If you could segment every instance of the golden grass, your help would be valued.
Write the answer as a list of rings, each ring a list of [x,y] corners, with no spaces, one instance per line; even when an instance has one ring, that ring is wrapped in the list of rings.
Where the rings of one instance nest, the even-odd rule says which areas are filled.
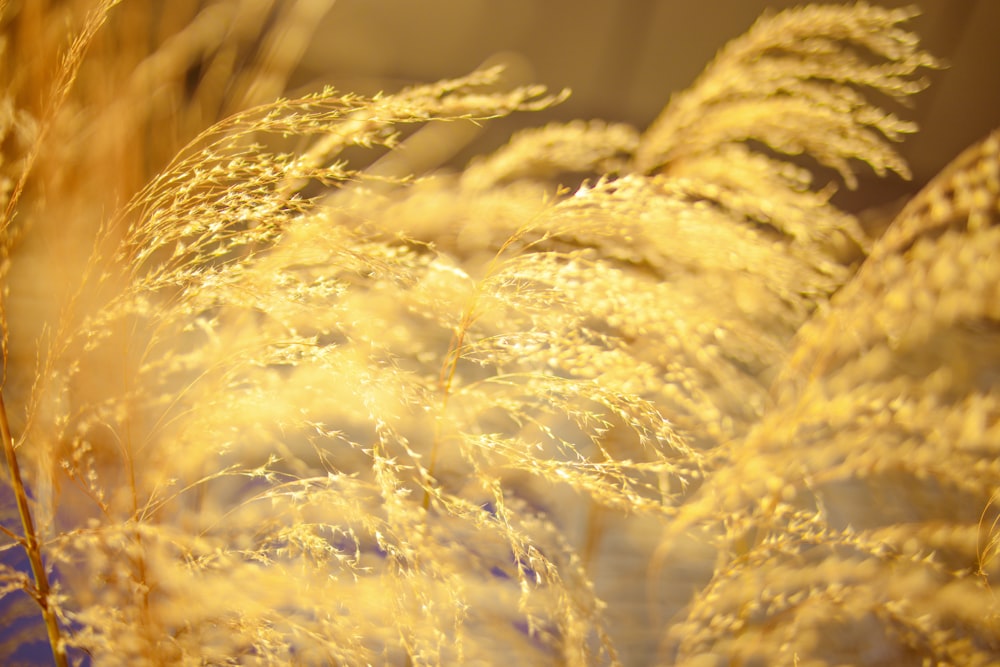
[[[904,26],[914,13],[865,5],[811,6],[765,17],[728,46],[646,131],[596,120],[554,124],[517,134],[505,147],[456,171],[413,171],[421,128],[544,109],[564,98],[533,86],[502,90],[497,68],[370,98],[332,90],[282,98],[301,40],[284,49],[280,34],[304,35],[330,3],[185,2],[155,12],[148,3],[79,1],[2,4],[5,93],[0,111],[3,145],[3,430],[12,510],[5,511],[0,586],[9,625],[0,647],[15,662],[37,641],[47,641],[58,664],[748,664],[993,664],[1000,642],[995,595],[998,396],[1000,136],[976,144],[915,198],[878,239],[834,203],[823,173],[854,188],[858,168],[909,175],[892,144],[917,128],[871,100],[900,101],[923,88],[922,69],[938,66]],[[614,581],[643,582],[649,607],[617,597]],[[639,565],[615,574],[611,557]]]

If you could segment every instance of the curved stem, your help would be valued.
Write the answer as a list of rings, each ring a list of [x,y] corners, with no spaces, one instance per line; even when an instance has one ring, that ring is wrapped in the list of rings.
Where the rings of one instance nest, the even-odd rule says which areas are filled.
[[[36,589],[34,597],[41,609],[56,667],[67,667],[67,660],[59,626],[54,610],[50,604],[50,586],[42,558],[40,545],[32,517],[24,484],[20,472],[2,393],[0,391],[0,436],[12,482],[13,489],[24,534],[23,544],[29,560]]]
[[[435,424],[435,432],[431,447],[429,464],[427,470],[430,477],[434,476],[442,438],[441,422],[446,413],[458,364],[464,348],[466,337],[476,318],[476,312],[485,281],[496,272],[502,257],[513,245],[524,237],[530,230],[534,229],[537,221],[532,219],[509,236],[497,251],[489,263],[484,278],[476,284],[474,294],[467,306],[450,342],[448,352],[440,372],[438,386],[441,393],[441,404]],[[425,488],[423,493],[422,506],[425,510],[429,509],[431,497],[429,489]]]

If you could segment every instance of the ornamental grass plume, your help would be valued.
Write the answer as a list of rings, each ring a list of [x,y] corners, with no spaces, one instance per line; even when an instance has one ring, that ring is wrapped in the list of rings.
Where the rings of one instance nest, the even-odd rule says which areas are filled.
[[[461,168],[416,170],[420,133],[443,123],[474,123],[557,105],[567,94],[533,86],[505,88],[499,67],[375,96],[286,90],[301,42],[332,2],[183,2],[77,1],[0,4],[6,93],[0,106],[4,381],[0,417],[7,467],[0,572],[6,664],[27,664],[39,644],[61,665],[414,664],[991,664],[1000,646],[992,579],[997,576],[996,327],[1000,139],[995,134],[962,156],[914,199],[878,239],[830,198],[838,182],[856,188],[858,168],[910,175],[892,144],[917,128],[887,109],[923,88],[922,70],[939,66],[904,26],[915,12],[860,4],[808,6],[765,17],[724,48],[690,89],[675,96],[647,130],[595,120],[553,124],[517,133],[504,147]]]

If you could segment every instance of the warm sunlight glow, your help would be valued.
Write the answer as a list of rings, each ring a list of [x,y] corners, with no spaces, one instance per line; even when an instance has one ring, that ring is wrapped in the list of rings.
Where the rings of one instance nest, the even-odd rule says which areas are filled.
[[[972,146],[903,208],[874,223],[844,209],[833,192],[872,182],[858,174],[909,178],[896,144],[918,129],[906,116],[938,64],[908,28],[914,10],[824,3],[768,14],[727,45],[646,129],[598,120],[543,122],[465,164],[447,163],[444,127],[474,128],[513,114],[546,113],[570,92],[508,83],[499,67],[371,95],[288,84],[325,2],[0,1],[5,90],[0,99],[3,378],[0,423],[6,473],[0,486],[0,663],[76,665],[994,665],[1000,630],[996,593],[1000,512],[1000,133]]]

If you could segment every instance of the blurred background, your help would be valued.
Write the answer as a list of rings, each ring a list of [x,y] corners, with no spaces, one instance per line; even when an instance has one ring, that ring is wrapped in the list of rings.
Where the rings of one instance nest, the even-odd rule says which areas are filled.
[[[305,53],[293,84],[305,87],[327,82],[340,90],[367,93],[464,74],[485,62],[507,62],[513,81],[545,84],[552,89],[570,88],[573,94],[564,104],[542,114],[523,114],[491,125],[474,146],[456,155],[456,165],[503,142],[513,128],[576,118],[624,121],[644,129],[668,101],[671,93],[686,88],[726,42],[746,31],[760,14],[803,4],[802,0],[618,0],[337,0],[321,22]],[[915,174],[913,183],[878,178],[862,169],[859,192],[841,194],[845,207],[859,209],[894,200],[926,182],[964,148],[1000,125],[1000,3],[995,0],[881,0],[878,4],[889,7],[917,6],[923,13],[909,24],[929,51],[949,64],[946,70],[927,73],[933,85],[916,98],[914,107],[900,113],[921,125],[921,131],[901,147]]]

